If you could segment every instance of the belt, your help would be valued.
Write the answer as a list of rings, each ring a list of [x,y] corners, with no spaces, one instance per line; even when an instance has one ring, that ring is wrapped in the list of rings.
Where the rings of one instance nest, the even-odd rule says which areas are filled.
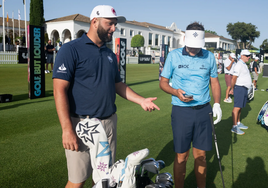
[[[185,108],[190,108],[196,110],[201,109],[208,105],[209,105],[209,101],[208,103],[202,105],[192,106],[187,107]]]
[[[73,113],[71,113],[71,117],[79,118],[83,119],[90,118],[92,117],[89,115],[80,115]],[[110,118],[111,116],[115,114],[115,113],[111,114],[110,116],[102,117],[100,118],[98,117],[96,118],[102,120]]]
[[[231,75],[233,74],[225,73],[227,75]]]

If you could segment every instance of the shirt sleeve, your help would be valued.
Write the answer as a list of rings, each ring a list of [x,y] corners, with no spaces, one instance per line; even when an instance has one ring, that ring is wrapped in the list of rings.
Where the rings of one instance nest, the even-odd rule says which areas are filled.
[[[65,80],[70,82],[72,81],[76,66],[76,62],[78,61],[78,57],[75,51],[72,47],[71,45],[67,44],[62,46],[60,51],[58,52],[56,57],[54,66],[53,71],[53,77],[51,78],[57,78]]]
[[[172,53],[170,52],[167,57],[165,62],[163,70],[161,74],[162,77],[166,77],[164,78],[170,79],[173,73],[172,60]]]
[[[113,54],[113,57],[115,63],[116,61],[115,66],[116,68],[115,69],[116,73],[115,78],[115,83],[121,82],[122,80],[120,74],[122,74],[122,75],[126,73],[122,72],[123,71],[125,70],[119,70],[120,68],[119,69],[119,64],[117,62],[117,58],[115,54]]]
[[[240,74],[241,66],[238,62],[234,68],[233,75],[235,76],[239,76]]]
[[[218,78],[217,67],[216,61],[214,55],[210,52],[209,52],[211,55],[211,59],[210,57],[211,61],[211,68],[210,77],[216,78],[217,76]]]

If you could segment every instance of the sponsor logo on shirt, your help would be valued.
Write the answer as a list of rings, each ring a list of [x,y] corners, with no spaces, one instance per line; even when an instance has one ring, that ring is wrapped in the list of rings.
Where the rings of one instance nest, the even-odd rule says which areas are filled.
[[[190,65],[178,65],[179,70],[181,68],[187,68],[188,70],[189,66]]]
[[[111,56],[107,56],[108,59],[111,64],[113,61],[112,57]]]
[[[207,70],[207,68],[203,65],[199,68],[202,69]]]
[[[62,73],[67,73],[66,69],[67,71],[67,69],[64,65],[63,63],[58,69],[57,72]]]

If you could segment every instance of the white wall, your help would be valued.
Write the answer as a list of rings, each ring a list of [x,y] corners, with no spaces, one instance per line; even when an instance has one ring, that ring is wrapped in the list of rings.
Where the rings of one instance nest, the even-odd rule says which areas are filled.
[[[133,49],[131,47],[131,41],[132,37],[138,34],[138,32],[141,32],[141,34],[144,38],[144,43],[145,47],[151,46],[152,47],[156,47],[155,42],[155,34],[158,34],[159,36],[159,41],[157,47],[161,47],[160,46],[162,43],[162,37],[164,34],[165,38],[165,44],[169,43],[168,42],[168,37],[171,37],[172,40],[173,36],[173,31],[164,30],[152,27],[144,27],[126,23],[118,23],[116,27],[117,28],[113,35],[113,38],[123,38],[127,39],[127,49],[129,50]],[[152,45],[149,45],[149,33],[152,33],[153,35],[152,41]],[[124,35],[121,35],[121,30],[122,28],[126,30],[125,31]],[[134,33],[133,36],[130,36],[130,30],[133,30]],[[171,46],[173,43],[173,41],[171,41]]]

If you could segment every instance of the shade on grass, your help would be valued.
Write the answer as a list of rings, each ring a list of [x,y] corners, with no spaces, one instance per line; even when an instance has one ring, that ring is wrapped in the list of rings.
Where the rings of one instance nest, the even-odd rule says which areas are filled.
[[[55,108],[52,89],[52,74],[46,74],[46,97],[32,100],[28,99],[27,70],[27,65],[0,65],[0,94],[13,94],[13,102],[7,103],[0,103],[0,186],[5,188],[14,187],[64,187],[67,181],[66,161],[61,141],[61,130]],[[130,153],[145,148],[150,150],[149,157],[166,161],[166,167],[160,172],[169,172],[173,175],[173,161],[174,157],[171,124],[170,126],[171,102],[171,96],[160,90],[158,84],[158,65],[131,65],[127,64],[127,84],[135,91],[145,97],[157,97],[156,103],[161,109],[160,111],[146,112],[139,106],[117,96],[116,104],[118,109],[118,140],[117,159],[124,159]],[[259,91],[255,91],[255,97],[242,111],[242,122],[249,127],[244,136],[237,136],[230,131],[232,124],[231,112],[234,104],[223,103],[224,95],[226,87],[223,75],[219,75],[222,92],[221,106],[223,113],[222,121],[215,125],[224,178],[226,187],[244,188],[261,187],[268,187],[268,166],[267,161],[268,151],[266,147],[268,132],[256,122],[257,113],[268,98],[268,92],[260,90],[268,88],[268,78],[259,77],[258,84]],[[219,170],[218,161],[214,149],[207,153],[208,170],[207,175],[207,188],[222,187],[221,176]],[[187,165],[187,172],[185,180],[185,188],[196,188],[195,177],[193,169],[194,161],[191,153]],[[90,188],[90,180],[85,185]]]

